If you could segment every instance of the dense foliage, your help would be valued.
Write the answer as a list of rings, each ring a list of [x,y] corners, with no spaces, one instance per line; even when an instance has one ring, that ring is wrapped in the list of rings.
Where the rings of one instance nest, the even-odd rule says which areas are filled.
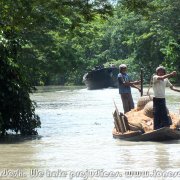
[[[178,31],[180,27],[180,21],[179,23],[180,13],[179,9],[180,7],[180,1],[176,0],[142,0],[144,1],[139,0],[135,1],[131,0],[122,0],[117,8],[117,12],[118,18],[114,17],[114,21],[116,21],[112,26],[116,26],[117,23],[122,24],[121,28],[117,28],[118,30],[121,29],[121,37],[123,33],[126,38],[121,40],[120,39],[119,43],[124,45],[131,50],[127,53],[129,57],[133,57],[133,64],[137,64],[141,67],[143,67],[146,73],[146,79],[150,78],[151,74],[153,73],[155,68],[160,64],[166,66],[169,71],[176,70],[178,73],[180,70],[180,64],[178,63],[180,56],[180,37]],[[177,78],[175,82],[180,83],[180,77],[179,73]],[[121,11],[124,10],[124,13]],[[118,13],[121,12],[121,15]],[[126,14],[126,16],[123,15]]]
[[[144,68],[146,82],[148,82],[154,72],[156,67],[161,64],[167,67],[167,71],[177,70],[179,73],[180,67],[178,60],[180,56],[179,52],[179,37],[178,30],[180,26],[179,22],[180,12],[179,13],[180,3],[178,0],[166,0],[168,1],[160,0],[120,0],[114,7],[113,16],[109,16],[107,21],[103,19],[98,15],[96,14],[91,22],[87,21],[75,12],[76,16],[81,17],[81,22],[70,28],[63,38],[56,30],[52,37],[56,47],[51,53],[54,52],[57,56],[50,55],[51,61],[56,63],[56,67],[53,63],[51,68],[46,64],[47,69],[44,72],[48,73],[44,82],[46,84],[58,83],[59,84],[67,83],[80,84],[82,79],[83,74],[94,66],[103,64],[108,65],[113,63],[118,66],[121,62],[129,64],[129,70],[134,77],[138,78],[140,68]],[[180,74],[174,80],[176,83],[180,83]],[[67,19],[70,24],[72,23],[72,18],[66,16]],[[61,66],[57,66],[58,62]]]
[[[9,130],[16,133],[24,135],[33,135],[37,134],[36,128],[40,126],[40,122],[39,118],[35,113],[35,105],[30,99],[29,94],[33,89],[28,81],[24,75],[20,65],[18,65],[16,61],[19,42],[16,41],[12,35],[8,34],[8,31],[1,32],[0,53],[1,51],[0,60],[0,99],[0,134],[3,135],[7,134]]]
[[[166,0],[168,1],[160,0],[135,0],[121,0],[115,8],[114,15],[113,17],[109,18],[109,22],[105,26],[106,30],[101,42],[102,46],[102,50],[101,55],[106,54],[106,61],[111,59],[113,63],[118,65],[123,62],[128,64],[130,72],[135,76],[139,76],[138,73],[140,68],[144,68],[146,82],[149,82],[150,78],[155,71],[155,68],[161,64],[165,66],[168,71],[176,70],[179,73],[180,69],[180,64],[178,63],[180,56],[180,37],[178,31],[180,27],[180,21],[179,23],[180,13],[179,9],[180,7],[180,1],[176,0]],[[174,79],[175,83],[180,83],[180,74],[176,77],[178,78]]]
[[[98,0],[93,1],[93,4],[86,0],[66,1],[52,0],[48,1],[40,0],[1,0],[0,5],[0,67],[0,99],[1,103],[0,110],[0,134],[3,135],[12,132],[24,135],[30,135],[37,134],[36,128],[40,127],[41,123],[39,118],[35,113],[35,103],[30,100],[30,93],[34,91],[34,85],[46,83],[51,83],[52,79],[51,77],[56,78],[57,75],[61,84],[65,82],[67,72],[71,72],[73,67],[75,72],[77,66],[82,63],[80,61],[76,56],[77,50],[75,44],[78,39],[76,35],[78,32],[77,27],[83,27],[84,22],[92,21],[96,15],[104,19],[107,14],[111,13],[111,7],[107,1],[105,0],[98,1]]]

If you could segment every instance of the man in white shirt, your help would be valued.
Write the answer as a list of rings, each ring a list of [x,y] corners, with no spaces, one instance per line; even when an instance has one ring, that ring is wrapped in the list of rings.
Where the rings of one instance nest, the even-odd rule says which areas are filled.
[[[173,77],[177,75],[176,71],[174,71],[168,74],[166,74],[166,71],[164,67],[163,66],[159,66],[156,70],[156,75],[153,76],[153,89],[154,93],[153,104],[154,122],[154,129],[158,129],[164,127],[169,127],[172,123],[170,116],[168,116],[167,107],[166,109],[165,92],[165,88],[168,87],[175,91],[180,92],[180,90],[176,89],[170,82],[168,79]]]

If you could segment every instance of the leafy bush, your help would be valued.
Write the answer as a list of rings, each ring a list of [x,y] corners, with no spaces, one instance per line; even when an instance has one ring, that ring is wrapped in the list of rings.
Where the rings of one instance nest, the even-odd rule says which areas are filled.
[[[33,135],[37,134],[36,128],[41,126],[40,118],[35,114],[35,103],[31,101],[29,93],[30,93],[35,89],[31,85],[26,77],[22,72],[22,68],[16,61],[17,56],[16,51],[18,47],[18,43],[12,40],[5,38],[4,34],[1,34],[0,39],[0,78],[0,135],[6,135],[10,130],[12,133],[16,133],[24,135]]]

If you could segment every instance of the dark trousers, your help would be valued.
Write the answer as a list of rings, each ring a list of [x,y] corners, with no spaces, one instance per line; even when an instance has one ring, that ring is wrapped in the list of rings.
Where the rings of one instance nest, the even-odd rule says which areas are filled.
[[[169,116],[167,111],[165,98],[153,98],[153,106],[154,122],[154,129],[158,129],[164,127],[168,127],[172,124],[172,120],[171,120],[170,116]]]

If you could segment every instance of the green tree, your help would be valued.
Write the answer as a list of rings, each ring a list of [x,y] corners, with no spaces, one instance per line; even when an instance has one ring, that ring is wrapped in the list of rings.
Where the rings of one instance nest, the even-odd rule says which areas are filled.
[[[30,85],[28,81],[21,70],[16,61],[17,55],[17,51],[19,47],[19,43],[13,38],[15,37],[8,35],[8,31],[4,31],[4,32],[0,34],[0,53],[1,51],[0,60],[0,67],[1,65],[0,74],[0,100],[1,104],[0,109],[0,134],[5,135],[10,130],[13,132],[22,134],[23,135],[32,135],[37,134],[36,128],[40,127],[41,123],[38,116],[35,113],[35,104],[30,99],[29,95],[34,89]],[[12,36],[12,31],[11,34]]]
[[[10,130],[17,133],[24,134],[37,134],[36,128],[40,127],[40,122],[39,118],[35,113],[35,104],[30,99],[29,95],[34,89],[33,85],[48,83],[51,75],[61,74],[65,75],[69,73],[73,67],[77,69],[75,73],[80,72],[80,67],[78,65],[85,61],[83,58],[85,50],[82,55],[78,55],[78,49],[72,41],[75,33],[77,35],[83,29],[84,24],[95,19],[97,15],[102,18],[106,18],[106,14],[111,14],[111,6],[108,0],[97,0],[93,1],[89,0],[76,0],[66,1],[52,0],[48,1],[42,0],[1,0],[0,5],[0,63],[1,67],[0,72],[0,81],[1,85],[0,90],[0,100],[2,105],[0,108],[0,130],[1,134],[6,134]]]
[[[175,70],[180,71],[178,60],[179,58],[179,35],[178,30],[180,25],[178,20],[180,16],[179,7],[180,9],[180,2],[177,0],[166,0],[168,1],[161,0],[155,1],[157,0],[152,0],[150,1],[146,0],[140,1],[128,0],[124,0],[119,3],[123,5],[122,7],[128,9],[129,12],[135,13],[135,16],[141,16],[140,22],[145,22],[143,26],[139,26],[139,23],[134,25],[138,27],[138,28],[142,30],[140,35],[135,34],[135,38],[136,40],[134,45],[135,49],[135,62],[144,65],[146,72],[150,75],[154,71],[155,67],[161,64],[165,65],[169,70]],[[179,75],[176,79],[176,82],[179,78]]]

